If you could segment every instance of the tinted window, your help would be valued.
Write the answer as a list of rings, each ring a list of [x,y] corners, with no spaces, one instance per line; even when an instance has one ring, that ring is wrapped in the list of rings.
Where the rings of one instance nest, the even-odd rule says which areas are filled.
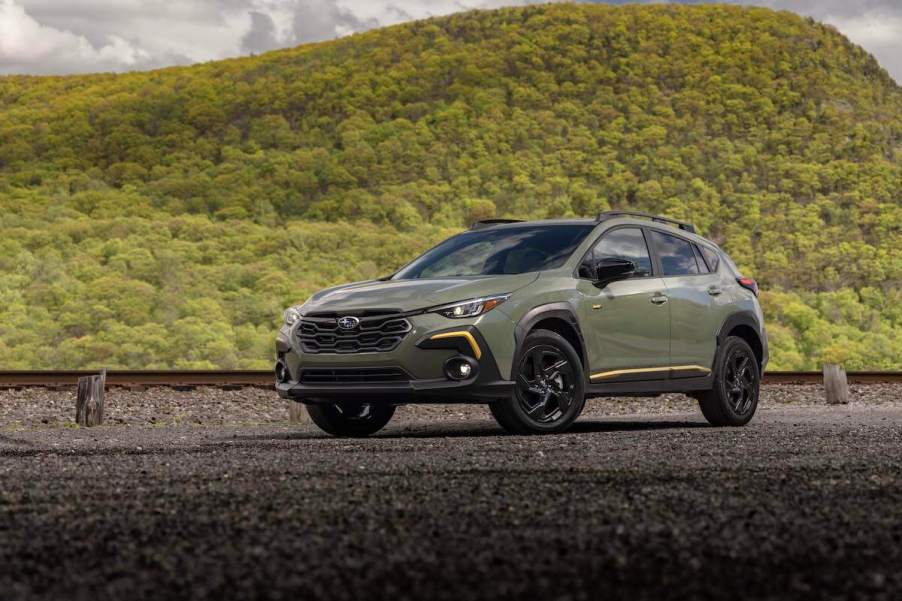
[[[703,257],[709,268],[711,273],[717,272],[719,264],[719,258],[717,253],[713,250],[705,246],[701,246],[701,252]]]
[[[596,262],[606,258],[626,259],[634,262],[638,267],[641,275],[651,275],[652,267],[649,252],[642,231],[637,228],[620,228],[605,234],[595,246],[592,255]]]
[[[681,238],[652,230],[651,234],[656,250],[661,262],[662,270],[664,276],[698,274],[699,270],[691,243]]]
[[[594,224],[580,225],[549,225],[495,228],[485,230],[469,231],[449,239],[422,255],[396,274],[392,279],[420,279],[463,276],[515,274],[558,268],[564,263],[593,228]]]

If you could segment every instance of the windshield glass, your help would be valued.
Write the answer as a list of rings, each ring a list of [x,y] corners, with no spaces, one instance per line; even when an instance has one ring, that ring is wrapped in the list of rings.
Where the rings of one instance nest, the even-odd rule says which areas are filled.
[[[466,232],[447,240],[418,258],[398,272],[392,279],[427,279],[462,276],[517,274],[558,268],[563,264],[579,244],[594,228],[594,224],[571,224],[567,225],[545,225],[501,228]]]

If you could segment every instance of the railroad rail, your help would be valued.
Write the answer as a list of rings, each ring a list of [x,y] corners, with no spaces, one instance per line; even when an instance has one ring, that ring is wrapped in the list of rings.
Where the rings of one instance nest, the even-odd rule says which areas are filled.
[[[274,374],[268,370],[107,370],[106,383],[108,387],[138,388],[156,386],[164,386],[178,388],[191,388],[203,386],[229,388],[254,387],[273,387],[275,380]],[[79,377],[94,375],[99,371],[80,370],[46,371],[34,370],[0,371],[0,388],[17,388],[34,387],[57,388],[75,386]],[[776,371],[764,373],[764,384],[815,384],[824,382],[822,372]],[[853,384],[902,383],[902,372],[854,371],[847,373],[848,383]]]

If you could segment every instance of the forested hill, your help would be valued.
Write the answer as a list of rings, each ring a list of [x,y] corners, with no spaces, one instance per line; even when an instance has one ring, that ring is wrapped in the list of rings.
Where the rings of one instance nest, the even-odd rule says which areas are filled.
[[[303,300],[317,286],[388,272],[418,250],[476,218],[498,215],[539,218],[629,207],[690,219],[764,285],[776,368],[812,368],[829,359],[851,367],[902,368],[902,91],[872,57],[831,28],[784,12],[726,6],[548,5],[462,14],[412,23],[254,57],[142,73],[59,77],[0,77],[0,367],[161,366],[197,367],[268,366],[273,329],[283,305]]]

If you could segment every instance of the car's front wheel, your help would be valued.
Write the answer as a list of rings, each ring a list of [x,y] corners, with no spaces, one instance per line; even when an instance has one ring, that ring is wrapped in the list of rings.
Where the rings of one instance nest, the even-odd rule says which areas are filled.
[[[379,431],[389,422],[395,411],[395,407],[390,405],[381,405],[353,402],[345,402],[332,404],[309,404],[305,406],[313,422],[325,432],[334,436],[345,437],[366,437]]]
[[[512,398],[490,404],[491,413],[499,424],[509,432],[521,434],[562,432],[568,428],[581,413],[585,400],[585,379],[581,362],[574,348],[566,339],[554,332],[546,330],[536,330],[527,336],[521,348],[515,367],[515,390]]]

